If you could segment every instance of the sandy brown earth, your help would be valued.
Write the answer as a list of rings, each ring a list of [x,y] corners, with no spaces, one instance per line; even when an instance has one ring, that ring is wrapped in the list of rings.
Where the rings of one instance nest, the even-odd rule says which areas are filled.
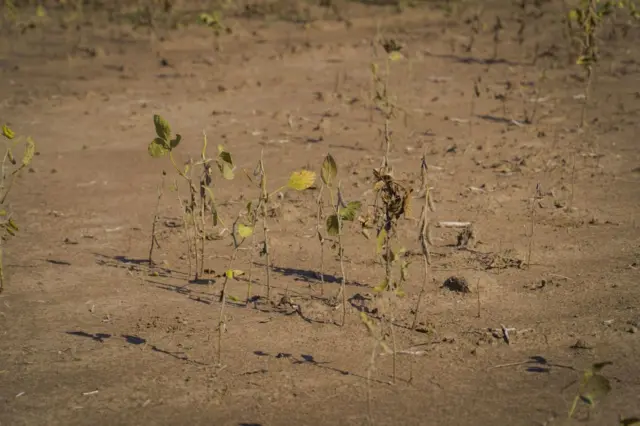
[[[453,15],[431,4],[398,12],[392,7],[340,5],[341,20],[320,7],[311,10],[321,18],[306,25],[283,19],[225,17],[234,32],[218,37],[198,25],[152,32],[95,13],[78,26],[60,27],[63,11],[21,35],[4,21],[0,61],[0,121],[37,142],[38,156],[15,185],[9,201],[22,230],[5,247],[6,290],[0,297],[0,425],[363,425],[497,425],[618,424],[618,416],[640,416],[639,166],[640,60],[638,29],[612,35],[609,26],[602,33],[603,48],[585,131],[579,129],[583,73],[569,54],[559,10],[553,2],[531,7],[522,47],[517,43],[518,9],[506,1],[487,6],[481,19],[485,27],[467,53],[473,3]],[[373,41],[381,35],[402,43],[406,59],[393,63],[389,86],[407,113],[391,123],[393,143],[390,159],[397,176],[418,190],[421,153],[427,153],[436,211],[431,221],[472,221],[476,244],[466,249],[456,247],[458,230],[433,227],[432,268],[417,332],[409,326],[423,279],[417,220],[422,200],[416,198],[413,219],[400,220],[397,242],[411,251],[406,297],[394,302],[396,347],[420,352],[397,355],[397,382],[392,385],[392,355],[379,356],[370,382],[372,419],[368,419],[367,379],[374,342],[360,320],[357,296],[348,306],[346,326],[338,327],[341,312],[324,302],[340,288],[340,265],[330,248],[326,248],[324,297],[320,297],[320,250],[315,234],[317,188],[276,198],[271,230],[273,303],[288,289],[306,320],[287,307],[261,301],[248,307],[229,302],[220,366],[217,357],[218,296],[231,251],[230,238],[207,242],[205,280],[189,284],[185,241],[176,194],[168,189],[175,175],[167,158],[150,159],[146,147],[154,136],[153,114],[163,115],[184,140],[175,152],[179,162],[198,156],[203,129],[214,149],[219,142],[232,152],[237,166],[236,180],[215,182],[221,215],[230,221],[258,192],[240,170],[253,171],[262,150],[270,184],[274,189],[301,167],[318,171],[326,152],[337,158],[345,199],[371,202],[372,172],[382,161],[381,114],[370,107],[370,62],[384,63],[384,51]],[[348,296],[360,295],[369,300],[384,274],[372,241],[365,240],[355,222],[347,227],[344,238]],[[582,404],[574,422],[565,421],[582,370],[599,361],[614,362],[603,371],[613,388],[588,417]],[[161,170],[168,171],[154,258],[162,270],[146,263]],[[262,235],[255,239],[254,293],[264,295],[264,258],[258,256]],[[498,15],[506,27],[494,62],[491,27]],[[450,276],[465,277],[471,292],[462,294],[441,287]],[[530,241],[531,207],[537,184],[542,195],[535,205],[531,266],[526,265]],[[228,295],[243,300],[247,284],[245,279],[229,283]],[[249,270],[249,251],[241,251],[235,267]],[[474,80],[480,76],[480,95],[470,116]],[[506,81],[516,87],[502,104]],[[531,124],[524,123],[525,114],[538,104]],[[510,328],[508,344],[500,327]]]

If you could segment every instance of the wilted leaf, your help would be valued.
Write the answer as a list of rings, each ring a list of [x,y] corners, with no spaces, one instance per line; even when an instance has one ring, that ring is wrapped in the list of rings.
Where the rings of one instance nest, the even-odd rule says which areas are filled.
[[[365,228],[364,227],[361,231],[362,235],[368,240],[370,239],[371,235],[369,230]]]
[[[46,10],[45,9],[42,5],[38,5],[36,8],[36,16],[39,18],[43,18],[47,16]]]
[[[250,237],[253,233],[253,227],[247,226],[243,224],[238,224],[237,231],[239,236],[244,239]]]
[[[327,233],[332,236],[338,236],[340,232],[340,226],[339,219],[337,215],[332,215],[328,217],[327,216],[326,223]]]
[[[219,169],[224,179],[229,180],[233,180],[235,175],[234,176],[234,171],[232,166],[225,162],[218,162]]]
[[[11,164],[15,165],[16,163],[15,159],[11,150],[12,149],[7,149],[7,157]]]
[[[228,164],[232,167],[233,167],[233,162],[231,154],[229,152],[222,150],[223,151],[219,151],[219,153],[218,158],[222,161]],[[224,149],[220,144],[218,148],[219,150]]]
[[[234,296],[230,295],[228,295],[227,298],[233,302],[240,302],[240,299]]]
[[[228,269],[225,273],[227,278],[232,279],[236,278],[244,274],[244,272],[240,270],[230,269]]]
[[[379,254],[381,253],[385,243],[387,233],[385,229],[383,229],[385,228],[381,229],[377,236],[376,253]]]
[[[13,139],[15,136],[15,134],[5,123],[2,127],[2,135],[9,139]]]
[[[357,213],[361,206],[361,202],[357,201],[353,201],[348,203],[346,207],[338,209],[342,220],[351,221],[355,220]]]
[[[31,162],[35,154],[35,144],[33,140],[29,137],[28,137],[26,141],[26,145],[22,162],[23,167],[24,167],[28,166]]]
[[[389,60],[394,62],[402,59],[405,57],[398,51],[394,51],[389,54]]]
[[[373,288],[373,291],[379,293],[387,290],[389,286],[389,282],[385,279],[384,281],[377,286]]]
[[[338,170],[337,169],[337,165],[333,157],[328,153],[324,160],[322,167],[321,173],[321,177],[324,183],[328,186],[332,185],[333,182],[337,175]]]
[[[307,170],[302,170],[297,172],[293,172],[290,177],[288,184],[289,188],[299,191],[306,190],[314,184],[316,176],[314,172]]]
[[[173,149],[177,147],[181,141],[181,137],[182,138],[180,134],[177,134],[175,138],[170,141],[170,145],[171,149]]]
[[[584,386],[581,393],[580,392],[580,397],[583,401],[592,406],[599,400],[603,397],[607,395],[611,390],[611,386],[609,380],[605,377],[599,374],[595,374],[590,377]]]
[[[406,296],[406,294],[404,290],[400,288],[397,288],[395,291],[396,296],[401,298]]]
[[[167,146],[165,141],[159,138],[155,138],[149,145],[148,148],[148,152],[152,158],[157,158],[162,157],[168,154],[170,150]]]
[[[170,126],[167,121],[158,115],[154,115],[153,119],[157,136],[165,141],[169,141],[171,136],[171,131]]]

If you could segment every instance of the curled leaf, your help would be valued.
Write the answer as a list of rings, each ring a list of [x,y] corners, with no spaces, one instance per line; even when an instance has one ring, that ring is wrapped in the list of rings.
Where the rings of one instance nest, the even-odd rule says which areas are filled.
[[[385,279],[380,284],[373,288],[373,291],[377,293],[379,293],[387,290],[389,286],[389,282]]]
[[[292,189],[299,191],[305,190],[309,188],[314,184],[316,176],[314,172],[307,170],[300,170],[302,171],[293,172],[291,175],[287,186]]]
[[[337,165],[333,157],[328,153],[323,162],[321,173],[321,177],[323,181],[327,186],[331,186],[337,175],[338,170],[337,169]]]
[[[26,145],[22,161],[22,166],[24,167],[28,166],[31,162],[35,154],[35,144],[31,137],[28,137],[26,141]]]
[[[170,144],[171,149],[173,149],[177,147],[181,141],[182,138],[180,134],[177,134],[175,138],[171,140],[169,146]]]
[[[376,242],[376,254],[380,254],[381,253],[385,243],[387,233],[385,229],[383,227],[378,234]]]
[[[15,136],[15,134],[5,123],[2,127],[2,135],[8,139],[13,139]]]

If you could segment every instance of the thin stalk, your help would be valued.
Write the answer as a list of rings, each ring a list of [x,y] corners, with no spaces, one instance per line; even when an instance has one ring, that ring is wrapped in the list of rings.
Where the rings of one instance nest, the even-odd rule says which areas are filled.
[[[324,295],[324,239],[321,233],[322,207],[322,199],[324,187],[324,184],[322,184],[316,201],[317,203],[317,224],[316,226],[321,250],[320,263],[320,271],[319,271],[321,283],[321,295]]]
[[[164,183],[164,171],[163,174],[162,181],[158,188],[158,193],[157,202],[154,214],[152,225],[151,240],[149,254],[148,259],[148,263],[151,267],[153,264],[153,251],[156,244],[160,248],[159,244],[156,237],[156,229],[158,218],[158,214],[161,200],[163,195]]]
[[[270,257],[269,236],[267,218],[268,211],[267,206],[269,196],[267,189],[266,173],[264,167],[263,155],[261,153],[261,157],[259,165],[261,174],[261,198],[262,218],[264,241],[264,252],[266,260],[265,266],[267,291],[266,296],[267,300],[270,300],[271,288],[271,266]]]

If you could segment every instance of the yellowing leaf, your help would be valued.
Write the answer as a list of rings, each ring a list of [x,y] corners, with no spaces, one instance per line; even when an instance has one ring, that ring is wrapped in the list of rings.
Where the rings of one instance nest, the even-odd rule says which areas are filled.
[[[225,273],[226,277],[230,279],[233,279],[244,274],[244,272],[240,270],[230,269],[228,269]]]
[[[162,140],[169,141],[171,134],[171,130],[169,125],[167,121],[158,115],[154,115],[153,119],[156,132],[157,136]]]
[[[330,215],[332,216],[327,217],[326,222],[327,233],[332,236],[338,236],[340,232],[340,225],[339,221],[338,216],[334,215]]]
[[[156,158],[162,157],[168,154],[170,150],[166,145],[164,139],[156,138],[149,144],[148,148],[148,152],[151,157]]]
[[[580,397],[583,401],[592,406],[596,404],[597,401],[601,399],[608,394],[611,390],[611,386],[608,379],[603,376],[598,374],[593,374],[595,375],[591,376],[584,386],[580,394]]]
[[[5,123],[2,127],[2,135],[9,139],[13,139],[15,136],[15,134]]]
[[[293,172],[290,177],[288,184],[289,188],[299,191],[305,190],[309,188],[314,184],[316,176],[314,172],[307,170],[302,170],[297,172]]]
[[[36,9],[36,16],[40,18],[46,17],[47,14],[45,9],[42,5],[38,5]]]
[[[328,153],[324,160],[322,167],[321,173],[321,177],[324,183],[328,186],[332,184],[337,175],[338,170],[337,169],[337,165],[333,157]]]
[[[26,145],[23,158],[22,161],[22,166],[24,167],[28,166],[31,162],[35,154],[35,144],[33,140],[29,137],[28,137],[26,141]]]
[[[398,51],[394,51],[389,54],[389,60],[394,62],[402,59],[405,57]]]
[[[217,159],[217,163],[220,171],[224,179],[228,180],[232,180],[234,177],[234,166],[232,157],[230,153],[223,150],[222,144],[218,146],[219,154]]]
[[[388,281],[385,279],[384,281],[377,286],[373,288],[373,291],[377,293],[379,293],[387,290],[389,285]]]
[[[237,228],[238,235],[242,238],[246,238],[250,237],[253,233],[253,228],[249,226],[247,226],[243,224],[239,224]]]

